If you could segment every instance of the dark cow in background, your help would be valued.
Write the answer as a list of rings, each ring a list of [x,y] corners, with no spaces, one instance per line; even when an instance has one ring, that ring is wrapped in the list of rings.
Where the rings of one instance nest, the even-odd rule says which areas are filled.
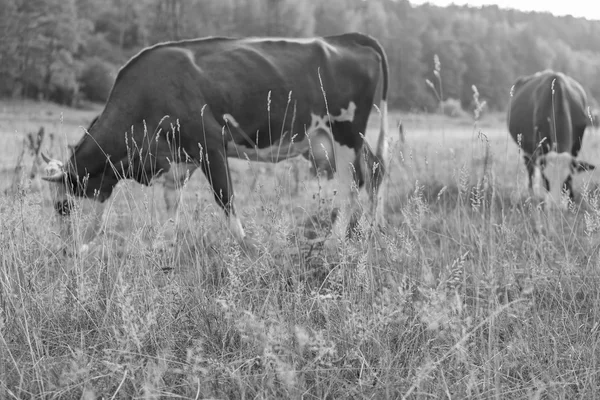
[[[338,186],[336,200],[342,207],[333,227],[337,237],[344,236],[349,219],[357,204],[357,189],[366,183],[370,201],[377,222],[383,224],[384,187],[382,182],[387,151],[387,110],[388,66],[384,50],[374,38],[358,33],[349,33],[343,35],[303,39],[259,38],[236,39],[215,37],[164,43],[144,49],[121,68],[103,111],[74,149],[66,165],[56,160],[48,160],[46,180],[55,182],[56,210],[65,216],[70,210],[69,192],[102,203],[108,199],[119,179],[131,178],[145,185],[160,174],[171,173],[175,181],[183,181],[189,168],[200,167],[211,184],[215,198],[226,213],[231,231],[242,241],[245,233],[234,206],[234,197],[227,157],[245,158],[248,152],[276,162],[299,153],[307,153],[313,136],[326,132],[333,138],[336,182]],[[364,139],[380,76],[382,74],[381,127],[375,155]],[[97,224],[102,208],[97,207]]]
[[[554,201],[559,201],[563,187],[573,196],[572,183],[572,173],[595,169],[592,165],[576,158],[580,150],[585,129],[592,124],[588,114],[586,93],[577,81],[563,73],[546,70],[532,75],[521,77],[513,84],[512,99],[508,114],[508,125],[510,134],[523,150],[529,177],[529,188],[533,191],[535,182],[540,172],[545,187]]]

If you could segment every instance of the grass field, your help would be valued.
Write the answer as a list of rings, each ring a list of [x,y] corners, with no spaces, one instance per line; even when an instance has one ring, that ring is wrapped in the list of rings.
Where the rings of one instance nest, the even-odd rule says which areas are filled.
[[[221,210],[215,205],[204,177],[198,171],[187,184],[175,228],[177,239],[175,247],[156,246],[172,225],[166,221],[161,186],[142,187],[132,182],[120,182],[106,210],[104,230],[87,254],[65,257],[47,185],[25,179],[18,189],[0,197],[0,398],[303,398],[307,399],[370,398],[469,398],[484,399],[596,398],[600,396],[600,259],[599,248],[600,210],[599,173],[581,175],[574,181],[577,194],[569,210],[548,212],[529,198],[525,169],[517,147],[509,137],[503,115],[489,114],[477,122],[435,116],[391,113],[390,128],[394,140],[385,234],[362,222],[355,237],[331,252],[305,239],[308,234],[323,236],[327,227],[307,228],[306,218],[324,210],[301,187],[296,192],[289,161],[274,166],[233,162],[237,203],[245,225],[260,245],[257,257],[246,256],[227,231]],[[0,189],[10,189],[24,134],[45,126],[62,144],[75,141],[99,110],[77,111],[42,103],[0,103]],[[588,130],[581,156],[592,163],[600,156],[600,133]],[[396,120],[403,121],[406,141],[397,142]],[[372,116],[368,138],[375,141],[379,120]],[[23,173],[32,165],[31,155],[22,157]],[[48,150],[61,156],[59,145]]]

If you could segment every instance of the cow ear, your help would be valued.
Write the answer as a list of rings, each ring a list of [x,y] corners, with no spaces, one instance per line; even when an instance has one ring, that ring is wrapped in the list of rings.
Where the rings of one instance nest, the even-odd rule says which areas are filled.
[[[590,171],[595,169],[595,166],[591,164],[584,161],[574,159],[572,162],[574,171],[577,172]]]

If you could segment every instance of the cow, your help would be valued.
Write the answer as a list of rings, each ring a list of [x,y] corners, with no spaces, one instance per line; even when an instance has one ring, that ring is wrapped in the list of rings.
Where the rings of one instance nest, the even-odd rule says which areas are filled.
[[[511,90],[512,97],[508,113],[508,128],[511,135],[524,152],[524,158],[528,174],[530,192],[536,192],[540,174],[551,206],[561,199],[562,189],[568,191],[570,198],[573,199],[572,178],[573,173],[592,170],[595,166],[577,158],[585,130],[591,123],[587,108],[587,96],[580,83],[565,74],[547,69],[531,75],[519,77],[515,82]]]
[[[329,158],[334,160],[337,189],[334,200],[342,207],[334,223],[335,237],[346,237],[351,214],[356,211],[358,188],[366,187],[376,223],[382,225],[385,194],[384,178],[387,153],[387,112],[388,66],[386,52],[374,38],[358,32],[317,38],[237,38],[213,37],[161,43],[144,49],[128,61],[119,71],[103,111],[74,148],[67,163],[45,157],[47,164],[45,180],[54,183],[54,207],[59,215],[69,215],[72,205],[71,196],[90,199],[102,206],[119,180],[129,178],[146,185],[162,174],[172,176],[175,183],[183,182],[191,169],[201,168],[210,184],[216,201],[224,211],[231,231],[240,242],[245,242],[246,235],[234,205],[234,195],[227,157],[249,158],[254,155],[275,162],[309,151],[311,137],[327,132],[335,146]],[[375,153],[365,140],[366,127],[381,77],[380,130]],[[97,206],[95,212],[97,222],[103,207]]]

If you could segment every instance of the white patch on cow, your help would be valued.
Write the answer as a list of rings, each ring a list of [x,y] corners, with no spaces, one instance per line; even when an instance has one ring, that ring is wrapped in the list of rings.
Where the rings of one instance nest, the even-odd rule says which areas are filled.
[[[225,122],[230,124],[237,128],[241,127],[240,126],[239,124],[231,114],[227,113],[224,113],[222,117]]]
[[[387,130],[387,118],[388,110],[387,101],[382,100],[380,105],[381,119],[381,131],[380,135],[384,135],[379,139],[382,140],[381,147],[382,162],[388,167],[390,158]],[[380,227],[385,225],[384,213],[385,209],[385,201],[387,197],[387,186],[386,181],[389,175],[389,170],[383,178],[384,182],[382,182],[378,190],[377,195],[375,211],[375,221]]]
[[[344,121],[353,122],[355,116],[355,112],[357,107],[355,103],[351,101],[349,104],[347,109],[342,108],[339,116],[332,116],[331,118],[333,121],[344,122]]]
[[[246,235],[240,220],[233,212],[229,217],[228,220],[229,224],[229,228],[232,233],[236,239],[241,243],[244,239]]]
[[[383,135],[382,140],[382,145],[381,152],[385,162],[387,163],[390,157],[387,130],[388,108],[387,101],[382,100],[380,104],[381,120],[381,130]]]
[[[51,160],[50,162],[46,164],[45,170],[46,176],[50,177],[55,176],[63,172],[64,170],[64,165],[61,161],[55,160]]]
[[[311,123],[307,130],[308,136],[319,129],[323,129],[329,131],[329,126],[330,122],[353,122],[355,117],[356,105],[355,103],[351,101],[346,109],[341,108],[339,115],[331,115],[319,116],[311,112]]]
[[[547,179],[549,184],[548,203],[554,205],[566,206],[562,200],[563,192],[563,185],[566,180],[572,173],[572,168],[573,156],[568,152],[557,153],[553,151],[544,155],[545,161],[545,165],[542,172],[544,177]]]

